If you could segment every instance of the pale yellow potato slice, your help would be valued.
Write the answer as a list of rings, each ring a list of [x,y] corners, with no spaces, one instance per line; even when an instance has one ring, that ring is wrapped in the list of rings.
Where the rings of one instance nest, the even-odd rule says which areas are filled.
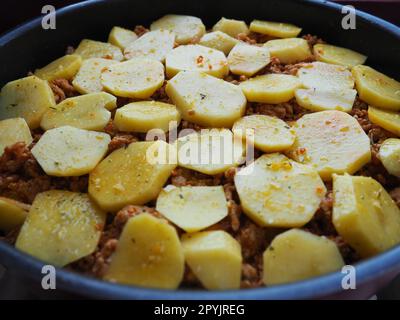
[[[170,97],[181,113],[183,119],[203,126],[214,127],[231,127],[235,121],[244,114],[247,101],[242,91],[239,87],[227,82],[208,75],[204,73],[193,71],[181,72],[168,82],[166,89],[166,94]]]
[[[235,38],[240,34],[248,35],[250,31],[247,25],[244,21],[241,20],[229,19],[223,17],[213,26],[212,30],[215,31],[220,31],[229,35],[230,36]]]
[[[0,197],[0,230],[6,232],[10,231],[15,228],[23,224],[24,220],[25,220],[29,210],[30,206],[26,204],[8,198]]]
[[[292,24],[276,22],[268,21],[257,20],[253,20],[250,25],[250,31],[268,35],[271,36],[281,38],[290,38],[298,36],[302,29]]]
[[[258,149],[265,152],[276,152],[283,151],[291,147],[295,141],[296,137],[294,132],[287,123],[275,117],[264,115],[249,115],[251,116],[246,116],[238,120],[234,125],[232,130],[235,135],[244,137],[246,134],[246,130],[252,130],[254,135],[254,146]]]
[[[344,262],[336,243],[323,236],[318,236],[302,230],[297,229],[293,229],[277,235],[272,242],[263,255],[263,282],[267,285],[274,285],[288,283],[307,279],[340,270],[344,265]]]
[[[266,74],[249,79],[240,83],[240,87],[243,91],[248,101],[272,104],[277,104],[289,101],[295,96],[295,90],[301,86],[301,83],[297,77],[291,75],[281,74]]]
[[[167,132],[179,125],[180,121],[180,113],[174,105],[156,101],[140,101],[128,104],[118,109],[115,115],[114,122],[115,126],[121,131],[128,132],[140,132],[145,133],[153,129],[158,129]]]
[[[288,158],[281,154],[275,153],[261,156],[253,163],[238,172],[235,176],[234,181],[241,203],[241,205],[246,215],[260,226],[281,227],[287,228],[292,227],[301,227],[310,221],[319,207],[320,203],[326,192],[326,188],[317,171],[310,167],[296,162]]]
[[[76,193],[67,191],[51,190],[37,195],[32,205],[28,215],[22,227],[15,244],[16,248],[33,256],[43,261],[58,267],[62,267],[81,258],[91,254],[96,248],[106,219],[106,214],[93,204],[86,194]]]
[[[186,262],[189,266],[191,270],[206,289],[211,290],[217,290],[240,289],[242,258],[240,244],[226,231],[215,231],[201,232],[193,234],[186,234],[182,236],[182,245]]]
[[[163,17],[152,23],[150,27],[151,31],[158,30],[168,30],[176,34],[176,42],[179,44],[186,44],[196,42],[204,35],[206,30],[204,25],[200,19],[196,17],[184,15],[176,15],[170,14]]]
[[[169,53],[173,50],[175,41],[175,34],[167,30],[158,30],[152,31],[146,33],[133,43],[125,48],[124,55],[127,60],[134,58],[145,58],[154,59],[159,61],[164,62],[167,55]]]
[[[16,80],[15,80],[6,84],[1,90],[0,95],[0,120],[19,117],[24,118],[31,129],[35,129],[39,127],[42,116],[47,110],[55,105],[54,95],[47,81],[41,79],[35,76],[31,76]]]
[[[41,79],[51,81],[60,78],[68,79],[69,80],[73,78],[79,70],[81,66],[82,62],[81,56],[74,54],[70,55],[66,55],[54,61],[42,68],[35,71],[35,75]]]
[[[103,279],[116,283],[127,284],[143,287],[165,289],[176,289],[179,285],[183,277],[184,271],[184,259],[183,250],[181,245],[175,228],[168,224],[165,220],[156,218],[146,213],[143,213],[129,219],[125,226],[119,239],[116,251],[111,257],[111,261],[108,269]]]
[[[318,112],[305,115],[297,121],[292,127],[295,131],[297,137],[293,146],[289,149],[287,153],[290,157],[299,162],[311,166],[317,170],[323,180],[331,180],[333,173],[347,173],[352,174],[360,169],[371,160],[370,141],[368,137],[363,130],[355,118],[346,113],[341,111],[332,110]]]
[[[64,126],[46,131],[32,149],[32,153],[42,168],[48,175],[64,177],[67,176],[78,176],[86,174],[92,171],[105,155],[107,151],[110,140],[110,136],[105,133],[96,132],[84,130],[68,126]]]
[[[299,38],[288,38],[284,39],[278,39],[267,41],[264,45],[269,51],[271,56],[278,58],[280,62],[286,64],[290,64],[306,60],[312,58],[312,54],[308,43],[305,39]]]
[[[228,62],[230,71],[234,74],[249,76],[252,76],[270,63],[270,54],[268,49],[264,47],[259,47],[254,45],[250,45],[245,43],[238,43],[230,52],[228,56]]]
[[[352,68],[352,72],[356,82],[356,88],[362,100],[376,107],[397,111],[400,111],[400,82],[397,81],[367,66],[359,65]]]
[[[74,52],[75,55],[80,55],[83,60],[94,58],[101,58],[120,61],[123,60],[123,56],[122,52],[120,48],[110,43],[101,42],[87,39],[83,39],[78,46]]]
[[[400,177],[400,139],[391,138],[384,141],[380,148],[379,153],[379,157],[382,163],[385,168],[390,174],[395,176]]]
[[[23,118],[11,118],[13,119],[8,119],[0,121],[0,156],[2,156],[4,151],[7,146],[11,146],[18,142],[24,142],[27,147],[32,143],[32,138],[30,130],[26,122]]]
[[[164,84],[164,66],[159,61],[142,58],[136,58],[128,61],[112,65],[102,70],[101,77],[101,82],[105,89],[117,96],[124,97],[142,99],[147,99]]]
[[[382,110],[371,106],[369,106],[368,111],[368,117],[370,121],[395,134],[400,137],[400,113],[386,110]]]
[[[173,170],[176,166],[176,161],[169,155],[177,152],[174,147],[162,141],[154,142],[138,142],[132,143],[126,148],[122,148],[115,151],[107,157],[90,173],[89,180],[89,193],[93,199],[97,202],[100,207],[107,211],[116,212],[127,205],[142,205],[156,198]],[[153,158],[153,154],[158,153],[160,157],[160,162]]]
[[[166,58],[166,73],[168,78],[171,78],[181,71],[200,71],[209,74],[218,78],[224,78],[229,72],[228,62],[225,56],[221,51],[200,45],[186,45],[184,46],[180,46],[171,51]]]
[[[201,45],[215,49],[224,52],[225,55],[228,55],[231,50],[239,41],[238,39],[234,38],[223,32],[219,31],[214,31],[212,32],[206,33],[201,39],[199,43]]]
[[[333,191],[334,199],[332,220],[336,230],[351,247],[355,249],[360,256],[366,258],[380,253],[400,243],[400,210],[385,189],[375,180],[369,177],[355,176],[343,175],[345,176],[334,175],[333,184]]]
[[[316,58],[319,61],[327,63],[336,64],[348,67],[355,67],[353,66],[364,64],[367,58],[368,57],[352,50],[348,49],[327,44],[317,44],[313,46],[313,51]]]
[[[70,98],[64,100],[53,108],[49,109],[43,116],[41,123],[41,129],[48,130],[64,126],[70,126],[82,129],[99,131],[103,130],[111,118],[111,112],[108,110],[112,110],[116,108],[116,97],[104,92],[98,92]]]
[[[139,38],[138,37],[134,31],[120,27],[116,26],[111,29],[108,39],[108,42],[118,47],[123,50],[133,42],[137,40]]]
[[[221,186],[193,186],[175,187],[171,185],[165,188],[159,195],[157,199],[156,210],[162,214],[166,218],[182,229],[187,232],[196,232],[213,225],[223,219],[228,215],[228,207],[223,187]]]

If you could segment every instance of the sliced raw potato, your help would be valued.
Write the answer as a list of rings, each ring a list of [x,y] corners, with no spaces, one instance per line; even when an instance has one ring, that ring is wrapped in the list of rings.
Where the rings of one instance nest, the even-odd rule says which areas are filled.
[[[392,175],[396,176],[400,178],[400,139],[391,138],[384,141],[380,148],[379,153],[379,157],[386,170]]]
[[[312,88],[310,89],[296,89],[295,94],[296,100],[299,105],[304,108],[313,111],[336,110],[347,112],[351,112],[357,93],[357,91],[353,89],[338,89],[334,90],[326,89],[318,89]]]
[[[83,60],[94,58],[101,58],[120,61],[123,60],[123,56],[122,52],[120,48],[110,43],[101,42],[87,39],[83,39],[78,46],[74,52],[75,55],[80,55]]]
[[[201,45],[215,49],[224,52],[225,55],[228,55],[231,50],[239,41],[238,39],[234,38],[223,32],[219,31],[212,31],[214,32],[207,33],[202,37],[199,43]]]
[[[100,92],[98,93],[93,93],[66,99],[54,107],[50,109],[44,114],[41,122],[41,126],[44,130],[48,130],[59,127],[66,126],[70,126],[82,129],[101,131],[108,123],[111,118],[111,112],[108,110],[112,110],[116,108],[116,97],[104,92]]]
[[[159,61],[142,58],[136,58],[128,61],[112,65],[102,70],[101,77],[101,82],[105,89],[118,96],[123,97],[142,99],[147,99],[164,84],[164,66]]]
[[[16,248],[46,262],[58,267],[62,267],[81,258],[91,254],[96,248],[100,238],[105,222],[106,214],[93,204],[87,195],[67,191],[51,190],[37,195],[32,205],[28,215],[22,227],[16,242]]]
[[[32,149],[32,153],[35,158],[43,169],[47,175],[64,177],[67,176],[78,176],[86,174],[92,171],[105,155],[107,151],[110,140],[110,136],[105,133],[96,132],[84,130],[68,126],[64,126],[46,131]]]
[[[253,142],[256,148],[265,152],[276,152],[283,151],[291,147],[295,141],[296,137],[294,131],[282,120],[271,116],[263,115],[252,115],[241,118],[235,123],[232,130],[235,135],[246,137],[246,130],[251,130],[250,136],[254,135]]]
[[[229,72],[228,63],[225,55],[221,51],[200,45],[187,45],[183,46],[180,46],[171,51],[166,58],[166,73],[168,78],[171,78],[181,71],[201,71],[219,78],[225,77]]]
[[[299,38],[289,38],[285,39],[278,39],[267,41],[264,45],[269,51],[271,56],[278,58],[280,62],[286,64],[290,64],[306,60],[312,58],[312,54],[308,43],[305,39]]]
[[[299,162],[310,166],[316,169],[324,180],[331,180],[333,173],[347,173],[352,174],[360,169],[371,160],[370,141],[368,137],[363,130],[355,118],[344,112],[333,110],[317,112],[305,115],[297,121],[292,127],[296,133],[296,141],[289,151],[287,152],[290,157]]]
[[[273,154],[263,155],[250,165],[241,170],[236,174],[234,179],[236,188],[239,195],[242,207],[245,213],[260,226],[282,227],[286,228],[303,226],[310,221],[319,207],[320,203],[326,192],[325,186],[318,174],[316,170],[308,166],[300,164],[288,158],[281,154],[275,153]]]
[[[176,37],[176,42],[179,44],[186,44],[196,42],[203,36],[206,30],[204,25],[200,19],[196,17],[183,15],[174,15],[170,14],[163,17],[152,23],[150,27],[151,31],[158,30],[167,30],[175,33]]]
[[[157,60],[163,62],[169,52],[173,50],[175,41],[175,34],[167,30],[158,30],[152,31],[146,33],[133,43],[125,48],[124,55],[127,60],[134,58],[147,58]]]
[[[327,44],[317,44],[313,46],[313,51],[316,58],[319,61],[327,63],[336,64],[348,67],[353,67],[357,65],[363,65],[367,58],[366,56],[352,50],[348,49]]]
[[[35,76],[30,76],[7,83],[2,89],[0,93],[0,120],[19,117],[24,118],[31,129],[35,129],[39,127],[42,116],[47,110],[55,105],[54,95],[47,81],[41,79]]]
[[[231,72],[235,74],[248,76],[252,76],[270,63],[270,54],[268,49],[264,47],[260,47],[243,43],[238,43],[230,52],[228,56],[228,61],[229,67]]]
[[[17,227],[22,225],[28,213],[30,206],[26,204],[10,199],[2,197],[0,197],[0,231],[8,232]]]
[[[41,79],[51,81],[60,78],[68,79],[69,80],[73,78],[80,69],[82,62],[82,58],[78,55],[74,54],[72,55],[66,55],[52,62],[46,66],[42,68],[35,71],[35,75]]]
[[[104,278],[109,281],[124,284],[134,285],[144,287],[166,289],[176,289],[179,285],[183,277],[184,271],[184,257],[182,248],[175,228],[168,224],[165,220],[159,219],[148,214],[143,213],[129,219],[125,226],[119,239],[116,251],[111,257],[111,261]]]
[[[289,101],[294,97],[294,93],[297,88],[301,86],[301,82],[294,76],[283,74],[266,74],[249,79],[240,83],[240,87],[243,91],[248,101],[272,104],[277,104]]]
[[[337,246],[334,242],[323,236],[318,236],[302,230],[297,229],[293,229],[278,235],[272,242],[263,255],[263,282],[267,285],[274,285],[288,283],[307,279],[340,270],[344,265],[343,259]]]
[[[179,125],[180,121],[180,113],[174,105],[156,101],[140,101],[128,104],[118,109],[115,115],[114,122],[115,126],[121,131],[128,132],[141,132],[145,133],[153,129],[158,129],[167,132]]]
[[[218,290],[239,289],[240,285],[242,260],[241,249],[240,244],[226,231],[215,231],[201,232],[193,234],[185,234],[182,238],[182,243],[185,259],[191,270],[206,289],[211,290]]]
[[[155,142],[138,142],[132,143],[126,148],[122,148],[115,151],[107,157],[90,173],[89,182],[89,193],[94,200],[98,203],[100,207],[107,211],[116,212],[127,205],[142,205],[156,198],[173,170],[176,166],[176,160],[170,154],[177,154],[174,147],[162,141]]]
[[[368,117],[370,121],[395,134],[400,137],[400,113],[386,110],[382,110],[371,106],[369,106],[368,111]]]
[[[176,142],[178,154],[178,162],[179,166],[194,170],[205,174],[212,175],[222,173],[229,169],[229,168],[237,166],[242,163],[244,154],[245,152],[241,137],[234,136],[230,130],[226,129],[204,129],[199,133],[190,134],[178,139]]]
[[[84,60],[80,69],[73,81],[72,84],[77,91],[82,94],[85,94],[103,91],[103,86],[101,83],[101,72],[106,68],[110,66],[119,62],[115,60],[104,59],[100,58],[93,58]]]
[[[253,20],[250,25],[250,31],[267,35],[280,38],[290,38],[298,36],[302,29],[294,25],[285,23],[267,21],[257,20]]]
[[[242,91],[239,87],[227,82],[208,75],[203,73],[192,71],[181,72],[168,82],[166,88],[166,92],[180,111],[183,119],[203,126],[214,127],[231,127],[235,121],[244,114],[247,101]]]
[[[349,245],[356,250],[361,257],[369,257],[382,252],[400,243],[400,210],[385,189],[375,180],[369,177],[355,176],[346,175],[342,176],[335,175],[333,181],[333,192],[334,196],[333,213],[332,217],[335,228],[338,232]]]
[[[139,38],[138,37],[134,31],[116,26],[114,27],[113,27],[109,35],[108,42],[118,47],[123,50],[133,42],[137,40]]]
[[[182,229],[187,232],[195,232],[206,228],[220,221],[228,215],[228,208],[223,186],[190,186],[178,187],[168,186],[159,194],[157,201],[156,209],[166,218]]]
[[[212,30],[215,31],[220,31],[227,34],[232,37],[236,38],[239,34],[243,34],[248,35],[250,31],[247,25],[244,21],[232,19],[227,19],[223,17],[214,25]]]
[[[400,109],[400,82],[397,81],[367,66],[361,65],[353,67],[352,72],[356,82],[356,88],[361,99],[371,105],[385,109],[399,111]]]
[[[27,147],[32,143],[32,138],[30,130],[26,122],[23,118],[11,118],[13,119],[8,119],[0,121],[0,157],[2,156],[4,151],[7,146],[11,146],[18,142],[24,142]]]

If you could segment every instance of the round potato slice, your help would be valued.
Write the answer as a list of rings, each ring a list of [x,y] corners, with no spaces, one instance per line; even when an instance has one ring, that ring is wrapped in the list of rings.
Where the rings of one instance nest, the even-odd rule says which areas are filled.
[[[253,20],[250,26],[250,31],[268,35],[271,36],[281,38],[290,38],[298,36],[302,29],[294,25],[285,23],[266,21],[257,20]]]
[[[368,111],[368,117],[370,121],[395,134],[400,137],[400,113],[386,110],[383,110],[369,106]]]
[[[236,188],[244,211],[248,217],[256,222],[260,226],[282,227],[286,228],[291,227],[299,227],[304,225],[310,221],[319,207],[320,203],[326,192],[325,186],[318,174],[316,170],[308,166],[300,164],[288,158],[281,154],[273,153],[275,154],[264,155],[259,158],[253,163],[241,170],[236,174],[234,179]]]
[[[7,146],[11,146],[18,142],[24,142],[27,147],[32,143],[32,139],[31,132],[24,118],[11,118],[13,119],[8,119],[0,121],[0,157],[2,156],[4,151]]]
[[[312,54],[307,41],[301,38],[288,38],[286,39],[278,39],[267,41],[264,45],[269,51],[271,56],[278,58],[280,62],[286,64],[290,64],[295,63],[300,61],[304,61],[312,57]]]
[[[301,83],[297,77],[283,74],[266,74],[268,75],[263,75],[241,82],[239,86],[243,91],[248,101],[273,104],[277,104],[289,101],[294,97],[295,88],[296,89],[301,86]]]
[[[313,48],[314,54],[317,60],[322,62],[340,65],[348,67],[355,67],[353,66],[364,64],[367,58],[367,57],[359,53],[349,49],[344,48],[326,44],[316,44]]]
[[[132,31],[127,29],[116,26],[114,26],[109,35],[108,42],[118,47],[123,50],[129,45],[138,39],[138,37],[135,32]]]
[[[400,110],[400,82],[397,81],[367,66],[360,65],[354,67],[352,70],[356,83],[356,88],[361,99],[370,104],[376,107],[398,111]]]
[[[82,63],[82,58],[78,55],[75,54],[71,55],[66,55],[52,62],[46,66],[42,68],[35,71],[35,75],[41,79],[51,81],[55,79],[63,78],[68,80],[73,78],[76,74],[80,68]]]
[[[250,31],[247,25],[244,21],[232,19],[227,19],[223,17],[214,25],[212,30],[215,31],[220,31],[230,36],[235,38],[240,34],[248,35]]]
[[[199,45],[187,45],[183,46],[180,46],[171,51],[166,58],[166,69],[167,77],[171,78],[181,71],[201,71],[216,77],[218,78],[222,78],[228,74],[229,70],[227,60],[225,56],[221,51]]]
[[[243,43],[238,43],[230,52],[228,56],[228,61],[229,67],[231,72],[235,74],[248,76],[252,76],[270,63],[270,54],[268,49],[264,47],[260,47]]]
[[[391,138],[384,141],[380,148],[379,153],[379,157],[386,170],[392,175],[396,176],[400,178],[400,139]]]
[[[199,43],[201,45],[215,49],[224,52],[225,55],[228,55],[231,50],[239,41],[238,39],[234,38],[223,32],[219,31],[212,31],[214,32],[207,33],[202,37]]]
[[[179,44],[186,44],[195,42],[199,40],[204,34],[206,29],[204,25],[200,19],[196,17],[183,15],[174,15],[170,14],[163,17],[152,23],[150,27],[151,31],[162,29],[172,31],[176,36],[176,42]]]
[[[164,84],[164,68],[162,64],[155,60],[136,58],[128,61],[112,65],[102,70],[101,77],[101,82],[105,89],[118,96],[123,97],[142,99],[147,99]]]
[[[83,60],[94,58],[99,58],[110,59],[119,61],[123,60],[123,55],[120,48],[109,43],[108,43],[86,39],[83,39],[73,54],[80,55]]]

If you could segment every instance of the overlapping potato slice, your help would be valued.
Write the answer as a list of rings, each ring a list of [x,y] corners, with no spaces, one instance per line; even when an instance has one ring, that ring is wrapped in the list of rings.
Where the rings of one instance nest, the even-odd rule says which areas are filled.
[[[176,35],[176,42],[179,44],[186,44],[196,42],[204,35],[206,29],[200,18],[184,15],[176,15],[170,14],[163,17],[152,23],[150,27],[151,31],[158,30],[168,30],[172,32]]]
[[[0,95],[0,120],[19,117],[24,118],[31,129],[35,129],[39,127],[42,116],[47,110],[55,105],[54,95],[47,81],[41,79],[35,76],[31,76],[16,80],[15,80],[6,84],[1,90]]]
[[[28,215],[22,227],[16,242],[16,248],[55,266],[61,267],[66,265],[90,254],[96,249],[105,222],[106,214],[93,204],[87,195],[67,191],[51,190],[37,195],[32,205]]]
[[[250,165],[241,170],[236,174],[234,179],[236,188],[239,195],[242,207],[245,213],[260,226],[285,227],[299,227],[304,225],[311,220],[325,194],[326,189],[316,170],[308,166],[300,164],[288,158],[281,154],[274,153],[274,154],[263,155]]]
[[[120,48],[110,43],[101,42],[87,39],[83,39],[78,46],[74,52],[75,55],[80,55],[83,60],[94,58],[101,58],[115,60],[119,61],[123,60],[123,56],[122,52]]]
[[[357,171],[363,166],[369,162],[371,158],[370,143],[369,139],[359,124],[356,119],[344,112],[333,110],[331,111],[323,111],[305,115],[297,121],[293,126],[297,138],[294,144],[287,153],[290,157],[299,162],[314,167],[324,180],[331,180],[332,173],[347,173],[351,174]]]
[[[260,47],[243,43],[238,43],[230,52],[228,56],[228,62],[230,71],[234,74],[249,76],[252,76],[270,63],[270,54],[268,49],[264,47]]]
[[[294,97],[295,90],[301,86],[301,83],[297,77],[284,74],[266,74],[249,79],[240,83],[240,87],[243,91],[248,101],[273,104],[277,104],[289,101]]]
[[[344,266],[344,262],[339,250],[334,242],[323,236],[318,236],[302,230],[296,229],[292,229],[277,236],[264,253],[263,258],[263,282],[267,285],[274,285],[303,280],[339,270]]]
[[[384,141],[379,150],[379,157],[386,170],[392,175],[400,177],[400,139],[391,138]]]
[[[304,61],[312,57],[312,54],[309,46],[306,40],[301,38],[288,38],[284,39],[278,39],[267,41],[264,45],[269,51],[271,56],[278,58],[280,62],[286,64],[290,64],[295,63],[300,61]]]
[[[317,60],[322,62],[341,65],[348,67],[355,67],[353,66],[364,64],[367,58],[366,56],[352,50],[348,49],[327,44],[315,44],[313,49],[314,54]]]
[[[145,58],[154,59],[159,61],[164,62],[167,54],[173,50],[175,41],[175,34],[167,30],[157,30],[148,32],[141,36],[139,39],[127,46],[124,52],[125,59],[140,58]]]
[[[89,182],[89,193],[94,200],[105,210],[115,212],[129,204],[140,205],[144,204],[156,198],[173,170],[176,166],[176,159],[169,155],[173,154],[177,155],[174,147],[162,141],[154,142],[138,142],[132,143],[126,148],[122,148],[115,151],[107,157],[90,173]]]
[[[123,50],[133,42],[137,40],[139,38],[138,37],[134,31],[126,29],[121,27],[117,26],[113,27],[110,33],[108,38],[108,42],[118,47]]]
[[[24,221],[28,213],[30,206],[20,202],[8,198],[0,197],[0,230],[6,232],[10,231],[15,228],[21,225]]]
[[[164,220],[156,218],[146,213],[143,213],[129,219],[125,226],[119,239],[116,251],[111,257],[111,261],[108,269],[104,277],[106,280],[118,283],[134,285],[153,288],[168,289],[176,289],[179,285],[183,277],[184,271],[184,257],[182,248],[176,230]]]
[[[395,134],[400,137],[400,113],[386,110],[382,110],[371,106],[369,106],[368,111],[368,117],[370,121]]]
[[[84,130],[68,126],[64,126],[46,131],[32,149],[32,153],[46,174],[53,176],[78,176],[86,174],[92,171],[105,155],[107,151],[110,140],[110,136],[105,133],[96,132]]]
[[[249,34],[250,30],[245,22],[241,20],[229,19],[223,17],[213,26],[212,30],[215,31],[220,31],[232,37],[236,38],[239,34],[243,34],[245,35]]]
[[[185,234],[182,238],[182,243],[185,259],[191,270],[206,289],[213,290],[239,289],[240,285],[242,260],[241,249],[240,245],[231,235],[224,231],[209,231],[207,232],[201,232],[193,234]]]
[[[223,32],[219,31],[212,31],[214,32],[207,33],[202,37],[199,43],[201,45],[215,49],[224,52],[225,55],[228,55],[231,50],[239,41],[238,39],[234,38]]]
[[[356,87],[360,97],[364,101],[376,107],[384,108],[385,109],[399,111],[400,109],[400,82],[397,81],[367,66],[359,65],[352,68],[352,72],[356,82]]]
[[[164,66],[159,61],[142,58],[136,58],[125,62],[114,64],[103,69],[101,76],[101,83],[106,89],[115,95],[123,97],[142,99],[147,99],[158,89],[164,84]]]
[[[162,215],[186,232],[195,232],[206,228],[220,221],[228,215],[228,208],[223,186],[192,186],[176,187],[169,185],[158,195],[156,208]]]
[[[228,63],[224,54],[220,51],[200,45],[186,45],[184,46],[180,46],[171,51],[166,58],[166,73],[168,78],[171,78],[181,71],[200,71],[209,74],[218,78],[222,78],[229,73]]]
[[[41,79],[51,81],[58,78],[71,79],[75,76],[81,66],[82,62],[81,56],[74,54],[70,55],[66,55],[54,61],[42,68],[35,71],[35,75]]]
[[[231,127],[235,121],[241,117],[244,113],[246,104],[246,99],[241,89],[235,85],[200,72],[192,71],[181,72],[168,82],[166,88],[166,92],[180,111],[183,119],[203,126],[214,127]]]
[[[385,189],[375,180],[369,177],[355,176],[343,175],[345,176],[334,175],[333,184],[334,201],[333,208],[333,223],[337,231],[350,246],[354,248],[361,257],[368,257],[382,252],[400,243],[400,210]]]
[[[10,146],[18,142],[24,142],[27,147],[32,143],[32,138],[30,130],[26,122],[23,118],[11,118],[13,119],[8,119],[0,121],[0,156],[2,156],[4,151],[7,146]]]
[[[250,25],[250,31],[268,35],[271,36],[281,38],[290,38],[298,36],[302,29],[294,25],[285,23],[267,21],[257,20],[253,20]]]

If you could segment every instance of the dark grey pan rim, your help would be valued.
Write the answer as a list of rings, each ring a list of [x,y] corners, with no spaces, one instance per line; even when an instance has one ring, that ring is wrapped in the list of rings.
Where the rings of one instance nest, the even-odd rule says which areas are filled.
[[[323,297],[336,294],[342,290],[341,283],[343,276],[340,272],[331,273],[323,276],[304,281],[283,285],[250,289],[220,291],[184,290],[168,290],[150,289],[133,286],[120,285],[99,280],[85,276],[63,269],[57,269],[57,288],[73,293],[88,297],[122,299],[194,299],[199,300],[228,299],[307,299],[315,297]],[[374,285],[374,280],[379,278],[384,274],[397,274],[400,269],[400,245],[377,256],[359,263],[355,265],[357,273],[357,286]],[[46,264],[0,241],[0,261],[11,270],[22,273],[26,277],[40,282],[42,267]],[[400,42],[400,28],[386,21],[361,11],[356,10],[358,18],[395,36]],[[19,26],[0,37],[0,48],[5,44],[21,36],[32,28],[41,24],[41,18],[36,18]],[[83,7],[97,6],[107,0],[91,0],[66,7],[57,11],[58,16],[77,10]],[[340,11],[343,6],[325,1],[309,0],[303,0],[307,5],[327,8],[334,11]]]

